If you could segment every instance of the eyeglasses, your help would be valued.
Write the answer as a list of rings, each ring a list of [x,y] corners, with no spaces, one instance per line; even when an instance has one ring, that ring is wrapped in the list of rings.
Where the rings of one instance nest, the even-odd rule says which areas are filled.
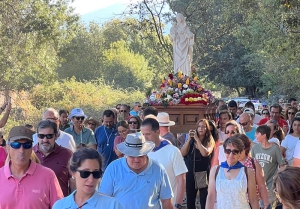
[[[91,174],[92,174],[94,179],[98,179],[102,176],[102,172],[101,170],[97,171],[89,172],[91,171],[80,170],[76,170],[80,173],[80,177],[85,179],[89,177],[90,175]]]
[[[231,131],[233,132],[226,131],[225,134],[237,134],[237,132],[235,131]]]
[[[140,108],[141,106],[142,105],[137,106]]]
[[[235,149],[233,150],[227,149],[223,150],[225,151],[225,153],[229,155],[231,153],[234,155],[236,155],[240,153],[240,151]]]
[[[276,115],[280,113],[278,112],[274,112],[272,111],[271,113]]]
[[[59,119],[57,118],[46,118],[46,120],[50,120],[57,121]]]
[[[120,110],[120,112],[127,112],[127,110]]]
[[[247,122],[241,123],[240,122],[238,123],[242,126],[246,126],[249,122],[248,120]]]
[[[120,134],[126,133],[127,129],[126,130],[118,131],[119,135]]]
[[[269,115],[269,113],[267,112],[263,112],[262,115]]]
[[[48,139],[52,139],[53,138],[55,134],[37,134],[38,138],[43,139],[46,137]]]
[[[206,126],[198,126],[199,129],[206,129]]]
[[[288,115],[295,115],[295,113],[293,112],[288,112]]]
[[[95,126],[97,124],[93,123],[88,123],[88,125],[92,125]]]
[[[32,148],[32,144],[33,146],[32,142],[27,142],[23,143],[17,142],[9,142],[9,145],[14,149],[19,149],[22,145],[24,149],[28,149]]]
[[[84,120],[86,118],[82,116],[80,117],[76,117],[75,116],[76,120],[80,121],[78,120]]]
[[[139,124],[135,121],[129,121],[128,124]]]

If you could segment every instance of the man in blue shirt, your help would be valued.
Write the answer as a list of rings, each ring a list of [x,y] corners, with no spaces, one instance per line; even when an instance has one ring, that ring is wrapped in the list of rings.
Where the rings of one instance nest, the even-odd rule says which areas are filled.
[[[97,128],[95,132],[95,136],[97,143],[97,149],[99,153],[103,156],[104,160],[103,167],[102,169],[105,170],[109,163],[118,158],[113,150],[114,142],[114,140],[117,134],[117,130],[115,127],[114,120],[114,116],[115,118],[113,111],[109,110],[105,110],[103,114],[103,125]]]
[[[128,134],[125,141],[117,145],[118,150],[123,153],[126,157],[121,158],[113,162],[107,167],[100,184],[99,192],[116,198],[121,204],[125,208],[162,209],[173,209],[172,200],[173,195],[170,183],[166,171],[161,164],[148,158],[147,154],[152,151],[155,145],[153,142],[147,141],[145,139],[140,133],[135,133],[131,134]]]
[[[141,104],[139,102],[135,102],[134,105],[133,110],[130,111],[130,115],[133,116],[139,116],[139,115],[141,111]]]

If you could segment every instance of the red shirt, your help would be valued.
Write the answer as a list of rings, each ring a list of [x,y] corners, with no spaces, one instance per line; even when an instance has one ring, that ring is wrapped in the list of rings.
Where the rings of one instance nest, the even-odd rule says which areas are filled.
[[[69,161],[72,155],[72,151],[66,148],[62,147],[55,143],[54,150],[47,156],[46,156],[41,152],[38,149],[39,144],[36,144],[33,149],[35,153],[41,162],[41,166],[42,165],[53,170],[57,178],[61,188],[65,197],[69,195],[69,187],[68,189],[69,180],[71,176],[69,172]]]
[[[284,120],[280,118],[279,119],[278,121],[277,121],[280,127],[283,128],[283,126],[288,126],[287,122]],[[266,117],[268,118],[264,118],[259,121],[258,125],[263,125],[267,123],[270,119],[270,117]]]

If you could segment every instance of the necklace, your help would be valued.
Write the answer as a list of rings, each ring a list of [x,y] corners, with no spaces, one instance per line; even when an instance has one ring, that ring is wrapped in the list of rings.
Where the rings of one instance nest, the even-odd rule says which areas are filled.
[[[109,146],[109,140],[114,130],[113,128],[112,131],[110,135],[108,137],[105,126],[104,129],[107,139],[107,146]]]

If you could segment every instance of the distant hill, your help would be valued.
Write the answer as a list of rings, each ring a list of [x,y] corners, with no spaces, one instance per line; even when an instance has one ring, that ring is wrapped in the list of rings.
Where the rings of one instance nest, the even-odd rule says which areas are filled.
[[[81,17],[81,21],[86,24],[90,24],[88,23],[92,21],[99,23],[101,25],[106,22],[109,21],[114,18],[118,18],[121,13],[124,12],[127,7],[127,5],[126,4],[118,3],[111,6],[93,11],[82,15]],[[167,24],[165,29],[164,32],[168,34],[170,30],[171,27],[171,23]]]
[[[92,21],[102,24],[114,18],[118,18],[118,15],[121,14],[126,9],[127,5],[119,3],[117,4],[115,4],[106,8],[99,9],[82,15],[81,17],[81,21],[87,24]]]

